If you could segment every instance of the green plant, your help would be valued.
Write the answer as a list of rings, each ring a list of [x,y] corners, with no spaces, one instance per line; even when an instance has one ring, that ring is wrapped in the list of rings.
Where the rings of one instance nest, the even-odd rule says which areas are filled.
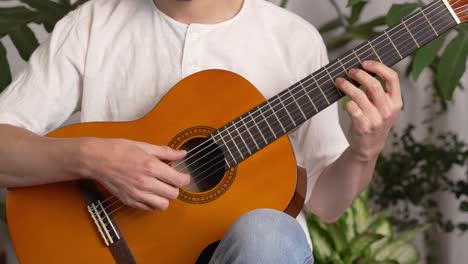
[[[394,222],[401,226],[423,222],[436,223],[447,232],[457,229],[462,232],[468,230],[468,222],[455,223],[451,220],[444,217],[440,210],[441,206],[435,196],[442,192],[449,194],[458,200],[460,213],[468,214],[468,144],[459,139],[457,135],[449,132],[439,133],[431,143],[416,140],[413,134],[414,127],[410,125],[401,135],[393,132],[392,150],[380,156],[376,168],[377,174],[371,188],[373,201],[379,208],[392,209]],[[454,179],[449,176],[449,172],[457,167],[466,169],[466,178]]]
[[[465,48],[468,44],[468,25],[459,25],[454,29],[417,51],[416,54],[410,57],[410,62],[407,69],[407,75],[417,81],[424,69],[429,69],[432,73],[432,82],[435,94],[444,110],[446,107],[446,100],[452,100],[456,87],[462,87],[460,81],[465,71],[465,66],[468,55],[468,49]],[[377,17],[367,21],[360,21],[364,10],[370,1],[362,0],[349,0],[347,5],[350,9],[349,15],[344,13],[335,0],[329,0],[337,12],[338,16],[322,25],[319,30],[324,35],[328,49],[332,51],[343,47],[355,40],[366,40],[375,35],[386,26],[390,26],[398,22],[419,7],[424,5],[423,1],[409,1],[405,3],[393,4],[386,15]],[[339,32],[343,34],[335,34]]]
[[[88,0],[79,0],[72,4],[72,0],[61,0],[57,1],[47,0],[20,0],[22,5],[11,7],[0,8],[0,40],[5,37],[9,36],[23,60],[28,61],[34,50],[38,47],[39,43],[35,35],[29,26],[33,23],[41,25],[45,28],[47,32],[51,32],[58,21],[69,12]],[[8,86],[12,80],[10,68],[7,58],[7,52],[5,47],[0,41],[0,92]],[[0,2],[13,2],[10,0],[0,0]]]
[[[392,263],[407,264],[418,263],[419,259],[419,253],[416,247],[409,242],[414,236],[428,228],[428,225],[420,226],[407,231],[396,238],[393,232],[393,229],[388,212],[382,212],[375,214],[370,214],[368,204],[368,192],[364,191],[358,198],[356,198],[352,205],[337,222],[329,224],[321,221],[312,214],[308,214],[307,221],[312,241],[314,256],[317,263],[349,264],[354,263]]]

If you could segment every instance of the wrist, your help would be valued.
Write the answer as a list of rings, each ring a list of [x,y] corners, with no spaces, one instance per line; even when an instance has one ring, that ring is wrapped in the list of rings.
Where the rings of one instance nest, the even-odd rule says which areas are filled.
[[[348,150],[349,154],[352,159],[361,163],[371,163],[376,162],[379,156],[380,152],[373,151],[367,150],[357,147],[349,146]]]
[[[92,174],[91,171],[90,161],[92,147],[93,143],[91,138],[66,138],[64,139],[53,139],[58,145],[61,150],[57,152],[58,154],[58,160],[59,160],[64,172],[73,180],[90,178]]]

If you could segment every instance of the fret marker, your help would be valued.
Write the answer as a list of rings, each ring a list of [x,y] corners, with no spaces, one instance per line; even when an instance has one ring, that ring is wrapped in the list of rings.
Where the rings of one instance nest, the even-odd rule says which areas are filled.
[[[421,12],[425,18],[432,29],[436,35],[436,36],[440,36],[439,35],[429,20],[424,12],[424,10],[421,10]]]
[[[328,102],[328,99],[325,95],[322,90],[322,88],[320,88],[320,86],[314,76],[312,74],[312,78],[314,79],[315,84],[317,84],[317,89],[318,87],[320,91],[322,94],[324,98],[325,96],[325,101],[327,101],[327,102],[330,106],[330,102]],[[332,83],[335,83],[332,78],[331,81],[332,79]],[[331,78],[331,76],[329,77]]]
[[[309,95],[307,91],[303,85],[301,81],[299,81],[299,83],[302,88],[309,99],[312,105],[317,113],[319,112],[314,103]]]
[[[409,29],[406,24],[404,20],[402,20],[402,23],[410,35],[411,37],[418,47],[419,49],[420,47],[419,43],[418,43]]]
[[[268,145],[268,143],[266,139],[263,134],[263,133],[257,123],[254,119],[252,115],[251,116],[251,112],[248,113],[250,117],[254,123],[254,124],[257,128],[260,134],[264,140],[266,145],[267,143]]]
[[[386,36],[390,41],[393,46],[399,55],[401,60],[402,58],[403,60],[403,56],[402,56],[397,48],[389,36],[386,30],[385,29],[384,33]]]

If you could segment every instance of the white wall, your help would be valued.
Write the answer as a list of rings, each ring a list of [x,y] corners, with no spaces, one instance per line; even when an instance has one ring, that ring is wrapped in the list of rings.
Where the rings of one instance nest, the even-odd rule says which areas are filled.
[[[428,103],[430,98],[428,92],[424,88],[428,83],[428,72],[424,72],[420,81],[415,82],[402,79],[402,87],[406,105],[404,110],[396,124],[396,129],[403,129],[409,121],[417,125],[426,117],[422,107]],[[463,92],[459,90],[456,93],[454,101],[450,106],[446,117],[440,120],[439,125],[440,130],[449,129],[458,133],[462,139],[468,142],[468,118],[465,116],[468,111],[468,91]],[[316,0],[312,1],[306,0],[290,0],[289,9],[297,13],[309,21],[316,27],[336,16],[334,10],[327,0]],[[468,243],[468,235],[460,236],[456,234],[450,235],[441,235],[442,248],[439,249],[443,257],[442,263],[451,263],[455,264],[467,262],[463,260],[468,259],[468,251],[464,249]],[[405,2],[403,1],[370,1],[371,3],[365,11],[365,18],[369,18],[386,12],[392,3]],[[8,57],[11,63],[13,75],[17,74],[24,65],[22,61],[8,38],[5,38],[1,41],[6,45],[8,53]],[[17,263],[13,255],[12,249],[8,242],[6,234],[7,230],[5,224],[0,224],[0,245],[8,251],[9,255],[8,264]],[[460,220],[463,216],[459,214],[455,203],[447,200],[443,209],[446,216]],[[40,27],[33,27],[41,42],[47,37],[44,30]],[[464,171],[454,171],[452,177],[464,177]],[[7,2],[0,2],[0,7],[17,4],[13,0],[11,3]],[[401,72],[404,68],[405,62],[403,62],[394,67]],[[463,80],[464,85],[468,88],[468,74],[465,74]],[[344,127],[347,123],[346,114],[342,114]],[[347,0],[338,0],[343,8],[346,4]],[[330,54],[331,59],[338,54]],[[422,130],[418,135],[423,136]],[[0,197],[3,195],[0,190]]]

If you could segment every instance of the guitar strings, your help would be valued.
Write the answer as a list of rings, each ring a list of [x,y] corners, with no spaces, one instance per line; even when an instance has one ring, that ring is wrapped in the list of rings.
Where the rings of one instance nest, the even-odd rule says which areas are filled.
[[[113,214],[117,212],[121,207],[115,209],[109,214]],[[206,178],[213,174],[212,172],[210,175],[204,177],[204,178],[197,182],[198,183],[202,181]],[[405,41],[406,43],[407,44],[403,47],[408,47],[408,45],[406,45],[411,43],[411,41]],[[384,56],[389,55],[389,52],[382,54],[382,57],[386,57]],[[433,36],[429,35],[429,39],[430,38]],[[299,113],[297,112],[299,111],[295,110],[296,113]],[[282,117],[286,117],[288,116],[284,116]],[[371,53],[370,55],[372,55]]]
[[[429,14],[441,7],[446,7],[442,5],[436,8],[435,8],[426,14]],[[243,132],[239,132],[239,135],[236,137],[234,138],[240,137],[242,133],[246,133],[244,129]],[[437,1],[434,2],[428,5],[428,10],[430,6],[437,3]],[[411,26],[413,24],[421,18],[419,18],[414,21],[411,22]],[[110,197],[105,200],[102,202],[106,202],[112,198],[113,197]],[[296,87],[291,87],[291,90],[298,88],[297,84]],[[365,47],[365,46],[362,47],[356,50],[357,51],[358,51]],[[368,48],[365,52],[371,51],[372,50]],[[174,168],[176,169],[177,166],[181,164],[179,162]],[[351,54],[347,56],[343,59],[343,60],[352,55]],[[404,31],[404,29],[400,29],[398,32]],[[320,87],[314,88],[311,92],[315,90]],[[349,61],[344,63],[346,66],[349,62]],[[195,162],[197,161],[195,161],[188,165],[186,166],[189,166]],[[255,122],[257,120],[252,119],[251,121]],[[380,37],[377,37],[374,41],[378,39]],[[386,33],[389,33],[393,30],[391,30]],[[318,80],[321,81],[323,78],[322,78]],[[381,43],[380,41],[379,43],[373,45],[375,45]],[[255,111],[259,111],[261,109],[259,109]],[[202,157],[197,160],[198,161],[200,159],[204,157]],[[390,45],[388,44],[383,47]],[[279,105],[280,104],[276,104],[275,106]],[[333,73],[334,73],[334,71],[330,71]],[[332,64],[335,65],[338,63],[334,63],[336,64]],[[332,65],[329,65],[329,67],[332,66]],[[360,54],[361,56],[364,54]],[[205,156],[207,155],[209,154],[205,154]],[[271,116],[270,114],[269,118]],[[214,143],[210,144],[213,145],[213,144]],[[306,82],[308,81],[303,81]],[[192,151],[194,150],[193,148]],[[196,179],[195,177],[194,180]],[[396,29],[395,27],[394,29]],[[325,78],[327,77],[323,77]],[[279,99],[281,99],[280,97]],[[249,123],[248,121],[247,123]],[[222,136],[221,134],[220,136]],[[233,141],[232,139],[231,141]],[[228,142],[230,142],[229,140]],[[111,206],[110,204],[109,206]],[[341,74],[341,71],[340,72]],[[309,79],[310,81],[310,78]],[[205,148],[206,150],[206,147]]]
[[[275,101],[277,102],[272,101],[271,103],[278,103],[273,106],[269,106],[271,107],[275,107],[280,105],[282,103],[277,100]],[[441,2],[435,1],[433,2],[427,6],[429,8],[438,3],[443,3]],[[312,80],[313,76],[309,76],[311,77],[305,77],[308,78],[303,81],[301,79],[301,82],[307,82],[311,80]],[[435,11],[440,7],[446,7],[443,5],[440,6],[432,10],[428,13],[428,15]],[[342,59],[342,61],[347,59],[351,56],[352,58],[354,54],[349,54]],[[328,76],[324,76],[323,78],[317,79],[317,82],[321,82],[324,78],[328,80]],[[175,164],[174,169],[177,169],[178,166],[183,164],[185,162],[180,162],[177,164]],[[333,63],[335,64],[325,65],[329,67],[334,66],[338,66],[338,62]],[[399,33],[403,31],[405,31],[404,27],[403,29],[400,29],[396,32],[392,32],[395,33]],[[296,84],[295,83],[292,88],[290,89],[294,89],[301,85]],[[251,113],[253,114],[257,113],[259,111],[263,109],[261,108],[260,108]],[[384,37],[384,35],[380,35],[374,40],[372,41],[377,41],[380,37]],[[356,50],[356,52],[357,52],[366,47],[365,46],[365,45]],[[397,28],[392,28],[386,33],[390,33]],[[419,18],[414,21],[412,21],[410,25],[412,25],[419,20]],[[375,45],[381,44],[381,43],[386,40],[383,40],[374,44]],[[220,137],[224,137],[228,135],[226,134],[224,135],[220,134]],[[364,52],[371,51],[373,50],[369,48]],[[206,146],[203,150],[212,145],[214,144]],[[321,71],[316,73],[316,74],[324,72],[322,71],[324,70]],[[250,120],[245,124],[249,124]],[[187,165],[188,166],[192,165],[194,163]],[[349,63],[349,61],[345,63],[345,64]],[[275,99],[281,99],[279,97]],[[228,125],[227,125],[223,127],[228,127]],[[383,47],[388,46],[387,44]],[[255,120],[251,120],[254,121],[255,123]],[[262,106],[265,107],[267,106]]]
[[[432,13],[441,7],[446,7],[442,5],[436,8],[435,8],[426,14],[428,14]],[[423,18],[418,18],[410,23],[412,24],[410,25],[414,24],[414,23]],[[114,196],[112,197],[112,196],[103,201],[103,203],[104,203],[110,200],[110,199],[114,197],[117,198]],[[243,131],[244,132],[239,132],[239,134],[237,137],[241,136],[241,134],[246,132],[245,128]],[[436,1],[432,3],[431,4],[427,6],[429,7],[439,2]],[[291,87],[291,90],[293,90],[299,87],[297,84],[295,87]],[[111,204],[106,206],[106,210],[107,209],[114,204]],[[403,31],[405,30],[403,29],[399,29],[396,33]],[[328,66],[330,67],[333,65],[337,66],[337,62],[333,64]],[[208,175],[201,180],[196,183],[199,183],[204,179],[208,177]],[[372,50],[368,48],[365,52],[367,52],[372,51]],[[356,50],[357,51],[358,51],[364,48],[365,46],[362,47]],[[353,55],[351,55],[351,54],[342,59],[344,60],[348,57]],[[178,163],[174,168],[175,168],[182,163]],[[350,62],[348,61],[343,64],[346,65]],[[379,39],[379,37],[377,37],[377,38],[372,41],[374,41]],[[317,87],[312,90],[313,91],[315,90],[320,87]],[[390,30],[386,33],[388,33],[392,32],[392,30]],[[253,118],[251,121],[255,122],[255,120]],[[390,45],[391,44],[387,44],[383,47]],[[380,43],[375,44],[373,45],[377,45],[382,42],[378,42]],[[383,53],[385,54],[381,56],[384,57],[386,53]],[[317,81],[321,81],[323,78],[322,78]],[[334,71],[332,71],[330,72],[334,74]],[[406,44],[404,48],[408,47],[407,46]],[[358,54],[362,56],[364,53],[362,54]],[[308,88],[312,85],[310,85],[306,88]],[[259,111],[261,109],[259,109],[255,111]],[[191,150],[191,151],[195,150],[195,148]],[[195,161],[190,164],[192,164],[197,161]],[[279,105],[280,104],[276,104],[275,106]],[[204,158],[202,157],[197,160]],[[370,55],[372,56],[373,54],[371,53]],[[195,177],[194,180],[198,177]],[[397,40],[399,37],[396,38],[396,39]],[[327,79],[325,76],[324,78]],[[269,117],[272,116],[271,114]],[[395,29],[397,28],[392,28]],[[419,30],[418,33],[420,32]],[[393,34],[392,37],[394,36]],[[308,81],[303,81],[306,82]],[[292,103],[288,104],[289,105]],[[206,153],[205,156],[207,155]],[[279,99],[281,99],[280,97]],[[315,97],[314,99],[316,99]],[[248,121],[247,123],[249,123]],[[233,141],[232,139],[231,141]],[[211,145],[213,145],[212,143]],[[189,164],[188,166],[190,166]],[[367,60],[367,57],[366,58]],[[341,74],[341,71],[340,72]],[[310,81],[310,78],[309,79]],[[258,133],[257,134],[258,136]],[[228,141],[229,143],[229,140]]]

